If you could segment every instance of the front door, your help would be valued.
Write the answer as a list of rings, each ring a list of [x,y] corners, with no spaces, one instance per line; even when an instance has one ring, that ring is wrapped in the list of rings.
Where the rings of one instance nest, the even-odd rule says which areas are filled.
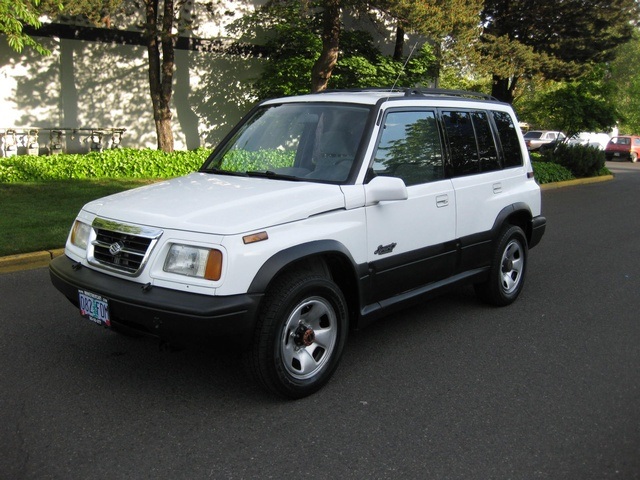
[[[435,111],[398,109],[386,111],[371,166],[372,175],[398,177],[404,180],[408,191],[408,200],[383,202],[366,208],[368,260],[370,272],[372,297],[367,303],[377,302],[451,276],[455,266],[456,200],[451,180],[444,178],[444,160]]]

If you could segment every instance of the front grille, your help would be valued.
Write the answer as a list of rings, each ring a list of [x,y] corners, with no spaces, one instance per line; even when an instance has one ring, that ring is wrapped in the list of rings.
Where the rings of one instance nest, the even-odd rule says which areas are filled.
[[[93,265],[133,276],[139,275],[154,245],[162,232],[158,230],[118,223],[97,218],[93,223],[94,236],[89,253],[89,262]]]

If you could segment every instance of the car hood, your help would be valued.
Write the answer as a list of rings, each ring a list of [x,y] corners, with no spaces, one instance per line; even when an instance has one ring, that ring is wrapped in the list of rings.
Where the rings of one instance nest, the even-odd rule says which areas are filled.
[[[280,180],[194,173],[186,176],[123,192],[90,202],[82,209],[100,217],[118,221],[161,228],[222,235],[238,234],[303,219],[332,210],[345,208],[345,200],[340,186],[307,182],[296,182]]]

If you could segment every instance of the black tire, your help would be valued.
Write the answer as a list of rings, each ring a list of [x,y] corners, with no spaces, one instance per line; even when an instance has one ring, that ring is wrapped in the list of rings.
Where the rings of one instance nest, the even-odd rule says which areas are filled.
[[[512,225],[506,225],[500,233],[496,247],[493,253],[489,278],[486,282],[475,285],[476,293],[480,299],[487,303],[497,306],[505,306],[514,302],[522,291],[524,284],[527,264],[528,252],[526,237],[523,231],[520,227]]]
[[[305,271],[293,271],[278,279],[266,294],[248,356],[249,369],[261,385],[269,391],[288,398],[302,398],[319,390],[331,377],[338,365],[348,332],[348,320],[347,305],[341,290],[333,281],[323,274]]]

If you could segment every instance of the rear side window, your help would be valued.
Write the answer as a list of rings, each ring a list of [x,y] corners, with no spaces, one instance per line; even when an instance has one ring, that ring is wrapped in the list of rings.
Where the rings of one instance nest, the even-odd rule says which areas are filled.
[[[471,113],[478,146],[480,162],[480,171],[483,172],[502,169],[499,162],[495,143],[488,117],[486,112],[481,111]]]
[[[503,163],[505,168],[523,166],[523,159],[516,128],[509,113],[494,111],[492,113],[504,155]]]
[[[407,186],[430,182],[444,178],[444,171],[442,150],[434,111],[396,111],[387,114],[377,148],[373,165],[373,172],[379,176],[392,176],[402,178]]]
[[[446,131],[451,154],[451,160],[454,176],[460,176],[500,169],[496,148],[490,124],[486,113],[482,111],[469,112],[461,111],[443,111],[442,116],[444,127]]]

